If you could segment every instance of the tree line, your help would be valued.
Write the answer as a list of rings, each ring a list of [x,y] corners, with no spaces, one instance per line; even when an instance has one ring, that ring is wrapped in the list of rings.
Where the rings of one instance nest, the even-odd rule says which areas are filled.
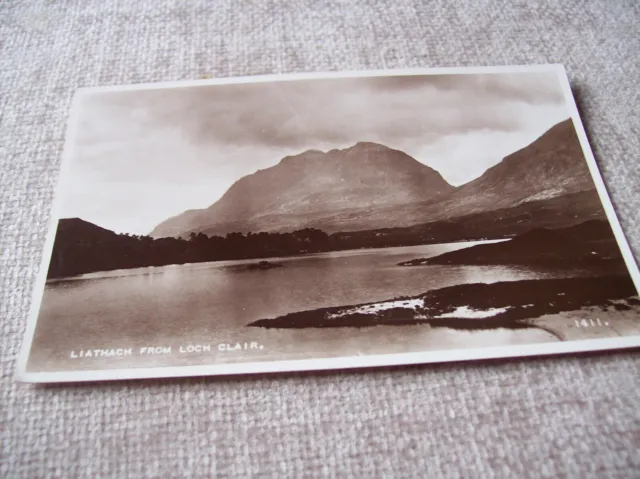
[[[209,236],[203,233],[191,233],[188,238],[165,237],[156,239],[143,235],[118,234],[77,218],[59,220],[49,271],[49,278],[58,278],[99,271],[202,262],[290,256],[313,253],[366,248],[377,248],[442,243],[488,238],[508,237],[530,228],[531,222],[522,222],[522,215],[502,219],[498,222],[484,214],[480,214],[453,220],[447,220],[406,227],[361,231],[327,233],[317,228],[306,228],[290,232],[230,233],[224,236]]]
[[[49,270],[49,278],[72,276],[90,272],[164,265],[258,258],[278,257],[329,251],[333,249],[329,235],[321,230],[309,228],[294,231],[290,233],[230,233],[225,236],[208,236],[202,233],[191,233],[188,239],[170,237],[155,239],[149,236],[139,235],[117,234],[84,222],[70,228],[58,227]]]

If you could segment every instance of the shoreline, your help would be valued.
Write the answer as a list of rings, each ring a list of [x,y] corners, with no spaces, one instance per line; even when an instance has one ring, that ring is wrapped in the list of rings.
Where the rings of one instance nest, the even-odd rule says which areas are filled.
[[[243,265],[247,266],[262,261],[266,261],[274,263],[285,260],[301,258],[307,258],[334,253],[363,252],[391,248],[406,248],[426,246],[439,246],[466,243],[473,243],[468,248],[484,244],[492,244],[511,240],[509,238],[489,239],[483,239],[464,240],[442,243],[442,242],[393,246],[368,247],[305,253],[297,255],[274,256],[254,258],[243,258],[232,260],[218,260],[197,262],[175,263],[153,266],[144,266],[132,268],[124,268],[108,270],[94,271],[73,276],[57,277],[47,277],[46,284],[55,284],[60,282],[119,277],[140,274],[153,274],[154,272],[161,273],[167,268],[195,265],[219,265],[222,263],[226,263],[234,265]],[[136,269],[140,272],[135,273]]]
[[[399,326],[424,324],[429,326],[471,331],[504,328],[513,330],[518,329],[537,328],[546,330],[564,341],[571,322],[579,318],[594,317],[597,311],[601,317],[630,315],[629,310],[639,320],[640,304],[635,287],[629,276],[617,275],[592,278],[584,277],[557,279],[526,280],[506,282],[465,284],[432,290],[416,296],[395,298],[369,303],[324,308],[297,312],[273,318],[260,319],[246,325],[252,327],[281,329],[328,328],[364,328],[381,325]]]

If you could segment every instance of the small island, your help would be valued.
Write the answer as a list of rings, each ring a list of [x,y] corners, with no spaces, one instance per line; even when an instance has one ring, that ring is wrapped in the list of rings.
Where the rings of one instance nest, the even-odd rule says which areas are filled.
[[[247,271],[248,270],[268,270],[281,267],[284,266],[280,263],[275,263],[267,261],[261,261],[257,263],[252,263],[246,266]]]

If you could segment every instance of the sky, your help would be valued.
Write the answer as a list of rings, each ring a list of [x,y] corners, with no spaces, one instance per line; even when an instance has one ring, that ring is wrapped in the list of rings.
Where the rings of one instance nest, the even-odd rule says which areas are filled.
[[[148,234],[157,224],[188,209],[204,208],[217,201],[238,178],[277,164],[283,157],[311,149],[346,148],[360,141],[374,141],[402,150],[437,171],[451,184],[457,186],[474,179],[508,155],[529,144],[555,124],[570,116],[555,72],[526,73],[352,78],[287,81],[85,93],[80,99],[77,131],[62,203],[62,217],[78,217],[119,233]]]

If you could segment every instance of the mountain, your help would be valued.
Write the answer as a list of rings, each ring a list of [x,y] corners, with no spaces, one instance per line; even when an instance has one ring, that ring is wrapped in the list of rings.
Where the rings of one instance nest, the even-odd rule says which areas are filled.
[[[554,206],[549,209],[568,218],[576,216],[576,222],[605,217],[604,213],[572,122],[568,119],[555,125],[531,144],[506,157],[500,162],[487,170],[478,178],[457,188],[447,196],[436,200],[397,206],[382,207],[375,210],[362,212],[354,223],[366,225],[363,229],[374,229],[385,227],[391,217],[395,222],[395,227],[406,227],[424,223],[445,220],[499,210],[506,215],[511,208],[526,209],[528,204],[536,204],[536,210],[545,210],[539,206],[545,203]],[[538,217],[530,216],[533,228]],[[560,204],[565,211],[556,210]],[[564,223],[556,226],[567,226],[572,223]],[[373,228],[368,225],[381,225]]]
[[[219,257],[200,258],[196,243],[172,238],[163,238],[155,240],[149,237],[123,234],[119,234],[79,218],[65,218],[58,221],[57,229],[48,272],[48,279],[62,278],[100,271],[106,271],[177,264],[215,259]],[[218,248],[225,253],[224,259],[228,259],[230,248]]]
[[[334,231],[341,225],[349,226],[349,218],[354,214],[368,210],[423,202],[451,193],[455,188],[448,184],[438,172],[400,151],[376,143],[360,142],[349,148],[325,152],[310,150],[298,155],[286,157],[272,167],[241,178],[215,203],[203,210],[191,210],[167,220],[156,227],[151,233],[151,237],[186,236],[191,232],[203,232],[209,235],[233,232],[282,231],[308,226]]]
[[[435,171],[402,152],[374,143],[359,143],[350,148],[323,152],[312,150],[282,160],[278,165],[240,179],[228,190],[222,198],[207,209],[187,211],[160,224],[151,233],[152,237],[187,236],[192,232],[202,232],[208,235],[223,235],[230,232],[287,231],[305,227],[317,228],[329,233],[407,227],[499,210],[508,213],[508,209],[536,203],[535,210],[545,210],[540,205],[548,201],[568,209],[561,214],[568,218],[577,218],[575,222],[605,217],[571,118],[555,125],[531,144],[506,157],[478,178],[458,188],[452,187]],[[532,227],[537,219],[531,215]],[[585,201],[590,209],[585,212]],[[571,221],[558,226],[569,226]]]
[[[479,210],[507,207],[530,201],[549,199],[576,192],[594,189],[594,184],[582,151],[581,146],[571,118],[557,124],[528,146],[508,156],[496,165],[490,168],[481,176],[458,189],[452,199],[457,203],[465,203],[467,213]]]
[[[72,276],[89,272],[115,269],[120,268],[131,268],[139,266],[145,263],[145,259],[138,247],[137,241],[131,237],[117,234],[94,224],[78,218],[68,218],[59,220],[47,278],[54,278]]]

